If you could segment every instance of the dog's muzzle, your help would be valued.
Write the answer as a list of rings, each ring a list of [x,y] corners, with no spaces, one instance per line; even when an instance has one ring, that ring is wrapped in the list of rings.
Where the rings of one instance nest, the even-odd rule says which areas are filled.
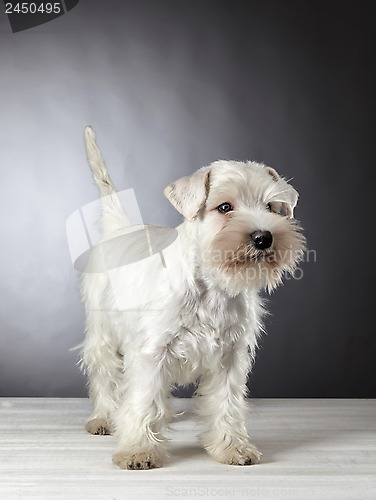
[[[265,250],[271,247],[273,241],[273,237],[270,231],[264,230],[266,231],[264,231],[258,230],[260,231],[256,231],[251,234],[251,239],[255,248],[259,250]]]

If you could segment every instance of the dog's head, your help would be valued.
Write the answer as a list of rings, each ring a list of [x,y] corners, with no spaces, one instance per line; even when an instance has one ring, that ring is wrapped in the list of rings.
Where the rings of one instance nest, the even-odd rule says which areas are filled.
[[[200,169],[190,176],[184,177],[166,187],[164,194],[173,205],[187,220],[196,225],[198,233],[197,237],[198,266],[205,276],[214,280],[230,294],[234,295],[249,287],[271,291],[280,283],[284,272],[292,272],[301,258],[305,247],[305,239],[293,214],[298,198],[296,190],[273,169],[267,166],[253,162],[219,161]]]

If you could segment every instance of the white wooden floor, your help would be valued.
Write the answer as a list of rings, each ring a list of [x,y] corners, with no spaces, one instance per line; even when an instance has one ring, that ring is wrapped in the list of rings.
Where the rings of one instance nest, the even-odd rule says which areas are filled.
[[[234,467],[216,463],[200,448],[196,437],[198,429],[190,411],[190,400],[179,399],[175,401],[177,408],[187,411],[175,421],[171,445],[171,458],[164,468],[147,471],[123,471],[112,464],[111,457],[115,442],[113,436],[91,436],[84,431],[84,422],[89,413],[89,402],[84,399],[0,399],[0,499],[95,499],[108,500],[204,498],[217,499],[341,499],[376,499],[376,400],[312,400],[272,399],[254,400],[249,403],[249,428],[254,442],[263,454],[262,462],[256,466]]]

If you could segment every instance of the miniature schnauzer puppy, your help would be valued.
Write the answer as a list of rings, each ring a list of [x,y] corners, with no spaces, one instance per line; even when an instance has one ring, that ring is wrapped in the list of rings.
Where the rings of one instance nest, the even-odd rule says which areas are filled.
[[[258,337],[262,331],[263,301],[260,295],[261,290],[272,291],[281,281],[284,273],[292,273],[304,253],[305,239],[292,213],[299,197],[297,191],[272,168],[255,162],[218,161],[172,183],[165,188],[164,195],[185,219],[175,230],[176,238],[163,247],[163,230],[159,231],[158,251],[146,258],[135,227],[131,226],[97,147],[93,130],[88,126],[85,130],[87,154],[95,182],[99,189],[102,205],[100,220],[102,243],[111,243],[90,255],[91,270],[83,273],[81,290],[86,312],[86,335],[83,343],[81,360],[89,379],[90,396],[94,409],[86,425],[87,431],[93,434],[116,434],[118,442],[113,461],[122,469],[149,469],[161,466],[166,456],[166,439],[163,434],[172,417],[170,391],[174,384],[199,383],[194,402],[203,427],[201,442],[211,457],[224,464],[249,465],[257,463],[261,455],[249,438],[245,422],[247,379],[255,353]]]

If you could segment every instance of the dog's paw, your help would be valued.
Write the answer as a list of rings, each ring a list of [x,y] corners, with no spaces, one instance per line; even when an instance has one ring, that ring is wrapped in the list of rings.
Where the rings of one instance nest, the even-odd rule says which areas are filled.
[[[253,465],[259,462],[262,454],[258,451],[256,447],[251,444],[247,445],[243,445],[235,446],[230,448],[221,456],[219,461],[226,464],[231,465],[239,465],[243,466],[248,465]]]
[[[110,435],[111,433],[111,427],[109,421],[106,419],[101,417],[97,417],[87,422],[85,427],[86,431],[94,435]]]
[[[162,460],[154,452],[150,451],[151,452],[141,452],[134,454],[130,454],[119,452],[113,455],[113,462],[117,465],[122,469],[137,470],[145,470],[162,467]]]

